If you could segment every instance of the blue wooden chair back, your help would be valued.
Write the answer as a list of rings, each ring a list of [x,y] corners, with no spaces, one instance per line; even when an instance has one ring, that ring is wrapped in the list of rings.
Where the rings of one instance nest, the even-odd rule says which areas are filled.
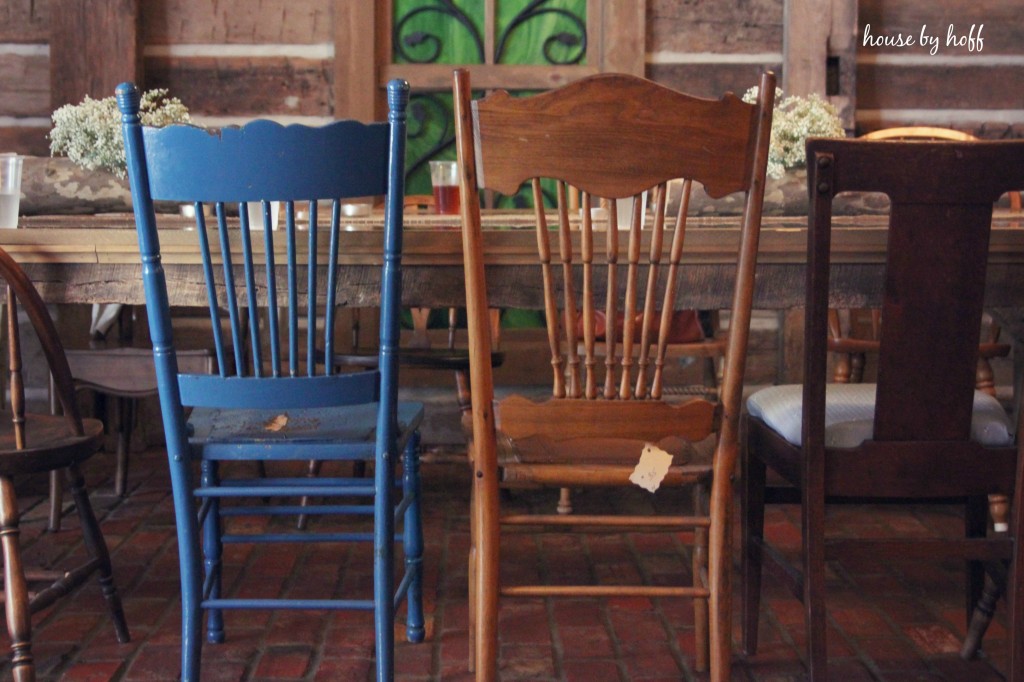
[[[159,382],[172,404],[207,407],[287,409],[380,401],[394,405],[397,393],[394,351],[397,345],[403,200],[404,112],[409,86],[394,80],[388,87],[391,123],[340,121],[317,128],[259,120],[217,131],[186,125],[152,128],[139,123],[139,90],[127,83],[118,88],[146,293]],[[380,369],[375,372],[336,374],[331,364],[319,362],[320,353],[332,356],[337,295],[342,201],[372,195],[385,196],[384,254],[381,289]],[[201,259],[219,371],[217,375],[178,375],[169,310],[171,303],[160,253],[156,200],[195,205],[197,249]],[[270,202],[282,202],[284,230],[271,230]],[[258,207],[261,221],[250,220],[251,206]],[[213,209],[213,217],[206,219],[207,206]],[[254,311],[266,309],[265,320]]]

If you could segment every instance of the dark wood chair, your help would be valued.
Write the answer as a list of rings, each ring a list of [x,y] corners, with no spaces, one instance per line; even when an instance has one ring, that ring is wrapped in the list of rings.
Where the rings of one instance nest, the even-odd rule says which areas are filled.
[[[120,497],[126,495],[130,449],[137,415],[138,400],[157,395],[158,390],[152,349],[132,347],[130,327],[134,324],[132,307],[126,306],[120,312],[122,329],[117,341],[109,339],[98,340],[89,348],[66,350],[66,355],[75,385],[76,391],[90,391],[103,398],[104,408],[101,412],[106,418],[108,429],[116,433],[114,487],[114,494]],[[212,373],[216,370],[214,354],[207,350],[184,350],[178,352],[179,368],[188,373]],[[49,529],[55,532],[60,530],[63,511],[63,482],[59,472],[51,473]],[[59,406],[52,376],[50,390],[52,412],[56,413]]]
[[[1011,651],[1009,679],[1018,679],[1024,669],[1024,610],[1018,567],[1024,555],[1019,536],[1024,519],[1019,502],[1024,465],[1005,409],[992,397],[974,390],[993,203],[1006,191],[1024,188],[1024,142],[883,142],[852,140],[810,140],[807,145],[811,214],[809,219],[804,384],[766,388],[749,398],[742,475],[743,648],[749,655],[756,652],[763,560],[786,567],[779,574],[805,606],[808,669],[812,680],[826,680],[825,562],[853,555],[916,559],[960,557],[968,561],[967,609],[972,608],[981,593],[984,560],[1010,560]],[[879,284],[882,317],[877,384],[827,385],[831,211],[833,197],[847,191],[883,192],[891,201],[887,266]],[[846,500],[890,502],[948,501],[964,507],[965,536],[952,538],[826,538],[826,505]],[[803,546],[798,567],[792,567],[764,538],[764,505],[775,502],[800,502]],[[987,494],[1015,495],[1009,534],[987,536]],[[767,487],[767,468],[775,472],[793,487]]]
[[[829,337],[829,348],[835,354],[834,379],[837,383],[858,383],[862,381],[867,354],[877,354],[881,320],[880,310],[856,311],[835,309],[830,312]],[[936,140],[959,141],[978,141],[976,137],[968,133],[947,128],[928,126],[905,126],[876,130],[862,135],[860,139],[873,140],[905,140],[928,141]],[[995,396],[994,377],[991,364],[992,359],[1007,356],[1011,349],[1010,344],[998,342],[1000,327],[988,320],[989,338],[980,345],[975,387]],[[1021,196],[1019,192],[1009,192],[1009,203],[1011,210],[1021,211]],[[853,332],[857,316],[864,320],[868,333],[859,335]]]
[[[0,544],[4,559],[4,594],[7,624],[11,642],[13,678],[21,682],[35,680],[35,666],[31,646],[31,614],[48,607],[96,573],[110,612],[118,641],[124,643],[130,639],[119,595],[114,584],[109,554],[90,502],[79,466],[99,450],[104,426],[97,420],[83,419],[78,411],[72,379],[60,340],[42,299],[19,265],[0,248],[0,276],[6,283],[10,404],[0,420]],[[64,472],[70,485],[80,520],[88,557],[82,565],[58,570],[32,571],[23,565],[19,541],[19,510],[14,477],[55,471]],[[63,416],[26,412],[22,366],[18,306],[31,323],[40,343],[52,376],[56,395],[64,410]],[[29,586],[38,584],[42,588],[29,592]]]
[[[636,77],[613,74],[597,75],[533,97],[515,98],[502,91],[472,102],[469,71],[457,70],[454,79],[456,134],[459,161],[472,399],[470,601],[471,663],[481,681],[496,678],[498,597],[599,596],[638,595],[693,598],[697,634],[696,665],[717,681],[729,679],[731,641],[729,532],[739,416],[775,80],[771,73],[760,79],[761,100],[750,105],[729,94],[718,100],[698,99]],[[681,265],[687,213],[685,199],[677,216],[666,216],[665,182],[680,177],[703,184],[710,196],[747,193],[734,280],[715,283],[734,293],[721,398],[666,399],[665,356],[669,324],[680,289],[711,284],[687,278],[693,271]],[[489,359],[491,344],[479,199],[481,187],[513,195],[525,181],[532,187],[538,246],[537,266],[523,275],[522,286],[536,289],[546,314],[552,381],[551,399],[539,402],[514,394],[496,403]],[[501,530],[508,527],[612,532],[661,530],[682,534],[693,540],[693,581],[687,585],[504,585],[499,577]],[[502,513],[498,495],[501,484],[561,487],[632,487],[630,479],[646,443],[659,443],[675,456],[662,486],[692,486],[696,492],[693,515],[525,515]],[[615,200],[639,195],[653,189],[655,224],[641,234],[639,206],[621,232],[614,217]],[[623,312],[622,342],[605,333],[603,356],[598,360],[594,311],[613,321]],[[700,441],[718,432],[711,463],[686,461],[687,441]],[[570,229],[567,187],[581,189],[581,229]],[[541,179],[554,188],[558,213],[549,231]],[[591,212],[601,198],[613,200],[603,235]],[[709,510],[701,498],[704,487],[711,486]]]

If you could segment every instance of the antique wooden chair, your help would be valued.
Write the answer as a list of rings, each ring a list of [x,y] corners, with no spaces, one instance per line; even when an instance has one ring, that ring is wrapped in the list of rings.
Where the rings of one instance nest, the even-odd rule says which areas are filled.
[[[459,161],[471,368],[472,424],[472,474],[470,586],[471,658],[479,679],[495,679],[497,660],[498,597],[649,595],[694,598],[698,638],[697,667],[708,666],[708,610],[710,605],[710,666],[713,680],[728,680],[730,663],[730,553],[727,542],[737,444],[737,433],[775,81],[772,73],[762,76],[759,102],[747,105],[730,93],[719,100],[698,99],[639,78],[613,74],[591,77],[530,98],[513,98],[503,91],[473,102],[468,71],[457,70],[454,79],[456,134]],[[512,195],[525,180],[532,184],[539,260],[520,284],[539,293],[537,304],[545,309],[552,367],[552,398],[539,403],[517,394],[494,403],[479,191],[481,187]],[[661,529],[689,535],[694,541],[692,586],[503,585],[499,579],[500,529],[506,527],[602,528],[606,532]],[[557,487],[627,486],[645,443],[658,443],[677,451],[718,431],[712,463],[674,461],[662,485],[712,486],[710,510],[670,516],[544,515],[501,514],[498,485],[524,484]],[[665,399],[664,355],[670,315],[683,300],[682,289],[718,285],[734,293],[721,399],[714,403],[702,397],[671,401]],[[746,209],[738,240],[736,281],[707,283],[681,264],[686,224],[686,205],[676,217],[665,216],[664,183],[679,176],[703,184],[712,197],[746,191]],[[611,218],[602,235],[591,216],[598,199],[631,197],[655,189],[655,223],[641,243],[638,210],[622,232]],[[606,333],[602,361],[597,361],[594,320],[598,308],[611,320],[624,313],[623,343]],[[582,228],[571,231],[565,194],[567,185],[581,188]],[[542,178],[556,181],[557,216],[550,232],[542,198]]]
[[[186,125],[155,129],[139,125],[139,90],[127,82],[117,88],[143,268],[143,275],[176,511],[182,587],[182,679],[198,680],[201,648],[201,609],[207,610],[207,641],[224,641],[223,608],[357,609],[374,611],[377,679],[392,680],[395,608],[406,600],[408,639],[419,642],[425,634],[421,600],[421,536],[415,431],[423,415],[420,403],[399,403],[396,354],[401,282],[403,167],[408,84],[396,80],[388,84],[389,123],[342,121],[316,128],[257,120],[242,127],[211,131]],[[373,599],[319,599],[225,595],[221,585],[221,550],[223,543],[345,542],[373,541]],[[336,306],[346,297],[340,205],[351,196],[386,196],[380,288],[380,350],[377,370],[342,374],[317,359],[333,356]],[[170,321],[168,284],[161,258],[153,200],[195,202],[197,248],[209,301],[212,348],[217,349],[219,375],[183,374],[177,366]],[[239,515],[293,515],[301,513],[373,515],[373,532],[241,532],[226,520]],[[310,479],[289,472],[308,460],[373,462],[375,479],[329,477]],[[271,200],[284,202],[284,231],[252,230],[246,204],[261,201],[266,227]],[[396,520],[404,519],[405,574],[396,588],[393,562]],[[286,474],[255,478],[231,464],[242,461],[273,462]],[[296,505],[296,499],[305,496],[347,499],[345,504]],[[208,232],[203,207],[208,202],[216,208],[216,227]],[[269,498],[282,504],[238,505],[239,498]],[[320,224],[318,202],[331,202],[329,223]],[[225,208],[239,205],[239,226],[230,225]],[[241,308],[266,312],[248,315],[248,331],[240,325]],[[295,208],[307,206],[308,218],[299,226]],[[222,333],[219,309],[228,310],[227,334]],[[396,461],[404,450],[403,476],[396,480]],[[193,463],[200,464],[200,477],[193,478]],[[225,343],[234,348],[227,363]],[[357,505],[352,497],[372,500]]]
[[[113,493],[121,498],[127,491],[129,457],[137,412],[137,404],[140,399],[157,395],[158,391],[152,349],[132,347],[130,336],[122,340],[128,345],[113,343],[108,347],[106,341],[98,342],[94,347],[67,350],[66,355],[76,391],[89,391],[110,401],[105,404],[104,415],[114,426],[107,425],[116,433],[114,482]],[[215,364],[213,351],[204,350],[182,350],[177,353],[179,368],[183,373],[213,373]],[[63,483],[59,472],[52,472],[50,484],[49,530],[56,532],[60,530],[63,511]],[[50,395],[52,412],[56,414],[59,404],[51,376]],[[133,314],[129,306],[121,310],[122,317]]]
[[[866,310],[869,334],[858,336],[852,332],[853,322],[859,311],[835,309],[830,311],[829,332],[829,348],[835,353],[834,380],[838,383],[858,383],[862,381],[867,354],[877,354],[881,317],[879,309]],[[977,141],[976,137],[968,133],[947,128],[927,126],[907,126],[876,130],[862,135],[860,139],[875,140],[919,140]],[[987,325],[990,333],[988,340],[980,344],[976,380],[976,388],[995,396],[994,377],[991,362],[992,358],[1007,357],[1011,348],[1010,344],[998,342],[999,326],[991,322]],[[1021,194],[1015,191],[1008,194],[1011,210],[1021,211]]]
[[[21,682],[35,680],[35,665],[31,647],[31,614],[49,606],[97,572],[119,642],[128,642],[130,638],[119,595],[114,584],[108,550],[90,502],[79,466],[99,450],[104,428],[101,422],[81,417],[77,406],[73,384],[62,346],[45,304],[24,272],[6,252],[0,249],[0,277],[6,282],[9,380],[11,399],[0,422],[0,544],[4,559],[4,597],[8,630],[11,642],[13,678]],[[63,471],[68,478],[81,524],[88,556],[85,562],[74,568],[40,571],[25,570],[19,543],[19,511],[14,478],[21,475]],[[34,329],[53,377],[56,395],[64,410],[63,416],[26,413],[19,328],[19,304]],[[38,591],[29,592],[29,584],[43,584]]]
[[[978,351],[993,202],[1005,191],[1024,187],[1024,142],[882,142],[851,140],[809,140],[807,147],[811,209],[809,221],[804,384],[766,388],[749,398],[743,464],[743,643],[747,654],[756,652],[762,561],[783,562],[783,556],[764,541],[765,502],[800,502],[804,543],[799,568],[779,572],[805,607],[810,679],[826,680],[825,561],[853,555],[922,558],[961,557],[969,561],[968,607],[976,602],[981,589],[982,560],[1010,559],[1011,680],[1024,669],[1024,618],[1017,569],[1024,554],[1020,543],[1022,459],[1006,412],[994,398],[974,389],[974,377]],[[879,287],[882,315],[878,383],[847,386],[826,383],[832,198],[846,191],[882,192],[891,199],[887,264]],[[965,506],[965,538],[826,538],[826,504],[849,499],[888,502],[947,500]],[[1015,496],[1009,534],[986,537],[986,496],[993,493]],[[766,487],[766,468],[772,469],[794,487]]]

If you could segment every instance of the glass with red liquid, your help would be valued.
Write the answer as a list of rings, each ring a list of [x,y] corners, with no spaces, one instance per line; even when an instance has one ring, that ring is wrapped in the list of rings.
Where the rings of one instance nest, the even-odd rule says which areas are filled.
[[[440,214],[458,214],[460,210],[460,195],[458,181],[458,173],[457,162],[452,160],[436,160],[430,162],[431,179],[434,199],[434,212]]]

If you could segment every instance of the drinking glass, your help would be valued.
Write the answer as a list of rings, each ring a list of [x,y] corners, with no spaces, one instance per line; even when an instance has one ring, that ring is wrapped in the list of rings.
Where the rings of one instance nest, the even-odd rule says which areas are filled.
[[[458,169],[456,161],[448,160],[430,161],[431,178],[433,192],[435,213],[442,214],[458,214],[460,210],[460,195],[458,181]]]
[[[2,153],[0,157],[0,228],[17,228],[21,189],[21,182],[23,158],[13,153]]]

